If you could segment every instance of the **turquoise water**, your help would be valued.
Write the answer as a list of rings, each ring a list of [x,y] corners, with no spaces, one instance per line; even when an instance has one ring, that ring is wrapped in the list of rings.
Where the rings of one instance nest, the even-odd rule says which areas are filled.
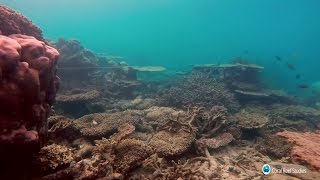
[[[231,58],[242,56],[249,59],[253,62],[265,66],[264,77],[269,84],[278,88],[283,88],[292,93],[303,93],[308,90],[296,89],[296,83],[311,83],[320,80],[319,65],[320,53],[320,0],[314,0],[197,0],[160,0],[156,1],[146,0],[79,0],[75,1],[67,0],[30,0],[26,1],[16,0],[0,0],[4,4],[19,11],[34,21],[43,31],[46,38],[54,40],[61,36],[70,39],[79,39],[85,47],[99,53],[107,53],[126,57],[128,63],[134,65],[160,65],[175,69],[182,69],[192,64],[226,62]],[[276,55],[296,67],[296,72],[289,70],[285,63],[276,61]],[[304,73],[303,77],[299,80],[295,79],[296,73]]]

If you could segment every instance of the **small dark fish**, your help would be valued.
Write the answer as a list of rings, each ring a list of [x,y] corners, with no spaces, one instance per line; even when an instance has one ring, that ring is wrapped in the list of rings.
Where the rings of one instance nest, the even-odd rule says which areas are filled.
[[[310,87],[308,84],[302,83],[304,84],[301,84],[297,85],[297,87],[302,89],[306,89]]]
[[[297,74],[296,77],[296,79],[300,79],[301,78],[301,74]]]
[[[279,56],[275,56],[275,59],[278,61],[282,61],[282,58]]]
[[[295,69],[294,65],[290,64],[291,63],[286,62],[287,66],[290,70],[295,70]]]

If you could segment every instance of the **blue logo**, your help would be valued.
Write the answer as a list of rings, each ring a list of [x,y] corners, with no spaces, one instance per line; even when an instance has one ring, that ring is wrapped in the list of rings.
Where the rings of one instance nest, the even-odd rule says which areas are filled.
[[[266,164],[264,164],[262,168],[262,171],[264,175],[267,175],[271,173],[271,169],[270,165]]]

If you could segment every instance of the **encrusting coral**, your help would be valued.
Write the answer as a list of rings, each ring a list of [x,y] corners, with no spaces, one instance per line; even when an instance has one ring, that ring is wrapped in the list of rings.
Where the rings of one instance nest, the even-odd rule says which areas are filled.
[[[307,165],[314,169],[318,171],[320,171],[320,132],[297,132],[283,131],[276,134],[279,136],[286,138],[288,142],[292,143],[293,146],[291,152],[291,157],[292,161],[303,165]]]

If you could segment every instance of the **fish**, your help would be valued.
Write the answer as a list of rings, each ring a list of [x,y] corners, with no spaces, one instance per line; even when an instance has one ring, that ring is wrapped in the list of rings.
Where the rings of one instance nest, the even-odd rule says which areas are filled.
[[[275,56],[275,59],[278,61],[282,61],[282,58],[279,56]]]
[[[287,62],[286,61],[287,66],[289,69],[294,71],[295,70],[295,66],[294,65]]]
[[[301,78],[301,74],[297,74],[295,77],[297,78],[295,79],[300,79]]]
[[[303,89],[306,89],[310,87],[310,85],[305,83],[301,83],[303,84],[299,84],[298,83],[297,88]]]

